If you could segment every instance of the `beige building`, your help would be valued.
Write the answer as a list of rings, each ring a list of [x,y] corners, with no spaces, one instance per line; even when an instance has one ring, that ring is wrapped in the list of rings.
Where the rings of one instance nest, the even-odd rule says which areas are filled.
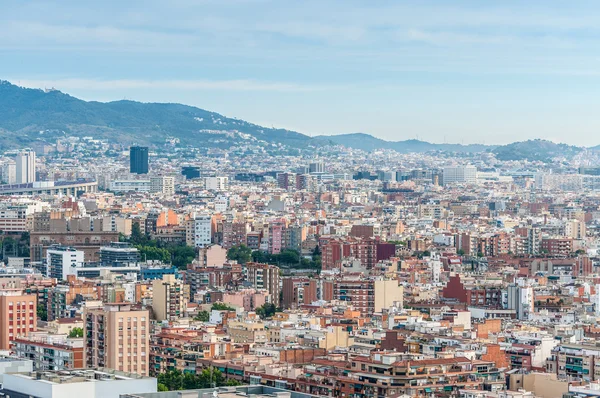
[[[181,280],[176,279],[175,275],[164,275],[162,280],[157,279],[152,281],[152,307],[155,319],[158,321],[169,320],[175,320],[184,316],[184,313],[190,298],[189,285],[185,285]]]
[[[379,312],[392,306],[396,303],[401,307],[403,306],[403,299],[404,293],[403,286],[398,284],[398,280],[392,279],[388,280],[378,280],[374,281],[374,311]]]
[[[267,332],[262,322],[229,322],[227,326],[227,331],[233,343],[253,343],[264,344],[268,341]]]
[[[37,309],[36,302],[37,299],[35,295],[24,295],[21,290],[6,290],[0,292],[0,350],[8,350],[10,347],[10,342],[19,337],[24,337],[37,330]]]
[[[118,303],[112,303],[99,308],[85,308],[84,313],[85,331],[84,336],[86,365],[91,368],[108,368],[147,376],[149,369],[149,350],[150,319],[148,310],[132,310],[130,304]]]

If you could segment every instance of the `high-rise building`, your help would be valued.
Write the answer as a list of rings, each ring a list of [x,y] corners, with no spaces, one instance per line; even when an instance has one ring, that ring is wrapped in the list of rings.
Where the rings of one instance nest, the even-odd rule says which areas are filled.
[[[16,338],[26,336],[37,330],[37,313],[36,296],[32,294],[25,294],[20,290],[5,290],[0,292],[0,350],[8,350],[12,341]]]
[[[149,310],[133,310],[130,304],[120,303],[113,303],[97,308],[84,308],[84,331],[86,365],[90,368],[106,368],[143,375],[148,375],[149,369],[149,343],[150,325]]]
[[[271,295],[274,304],[279,308],[280,302],[280,281],[279,268],[273,265],[257,263],[248,263],[245,265],[246,273],[246,279],[254,288],[267,290]]]
[[[312,162],[314,163],[310,163],[308,167],[309,169],[309,173],[324,173],[324,163],[322,162]]]
[[[155,318],[158,322],[165,320],[172,321],[183,317],[189,298],[189,285],[185,285],[181,280],[176,279],[175,275],[163,275],[162,279],[155,279],[152,283],[152,307]]]
[[[201,215],[197,215],[193,221],[194,241],[194,246],[201,248],[209,246],[212,242],[212,217],[208,214]]]
[[[16,167],[16,184],[24,184],[31,183],[36,181],[36,157],[35,152],[31,151],[27,151],[18,154],[15,159]]]
[[[138,174],[148,174],[148,147],[132,146],[130,149],[130,172]]]

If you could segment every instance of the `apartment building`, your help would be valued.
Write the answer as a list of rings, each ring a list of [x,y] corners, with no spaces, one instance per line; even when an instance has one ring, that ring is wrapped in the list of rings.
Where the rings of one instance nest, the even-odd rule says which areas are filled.
[[[84,349],[84,343],[83,338],[68,338],[64,335],[51,335],[45,333],[41,334],[35,334],[25,337],[16,338],[12,343],[12,350],[17,357],[33,361],[33,370],[64,370],[81,369],[85,368]]]
[[[274,304],[279,308],[280,302],[280,283],[279,268],[273,265],[256,263],[249,263],[244,266],[246,274],[246,279],[254,288],[267,290],[270,294]]]
[[[144,375],[149,375],[149,356],[150,350],[149,346],[150,322],[149,311],[133,309],[130,304],[118,303],[111,303],[98,308],[84,308],[84,330],[86,366],[92,368],[107,368]]]
[[[189,285],[184,284],[183,281],[176,279],[175,275],[163,275],[161,279],[156,279],[152,281],[152,307],[155,318],[158,321],[168,320],[171,321],[178,319],[184,316],[187,304],[190,300]]]
[[[37,313],[36,296],[32,294],[25,294],[19,289],[13,290],[4,290],[0,291],[0,350],[8,350],[12,341],[17,338],[28,335],[37,330]]]

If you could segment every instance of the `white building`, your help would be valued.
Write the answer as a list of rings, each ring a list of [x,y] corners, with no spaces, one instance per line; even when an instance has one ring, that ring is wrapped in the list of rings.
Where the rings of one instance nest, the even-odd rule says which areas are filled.
[[[464,166],[456,166],[444,167],[443,172],[443,184],[445,185],[454,183],[458,183],[475,184],[477,181],[477,170],[475,166],[469,165]]]
[[[207,214],[202,215],[197,215],[194,220],[194,246],[201,248],[211,245],[212,241],[212,217]]]
[[[64,371],[52,371],[15,373],[3,375],[3,383],[0,392],[7,396],[23,396],[41,398],[83,397],[88,398],[117,398],[130,394],[157,393],[157,379],[148,377],[111,370],[105,372],[97,370],[80,370]]]
[[[175,191],[174,177],[162,176],[156,176],[149,179],[131,180],[119,180],[111,181],[109,185],[110,190],[117,193],[128,192],[159,193],[170,195],[173,195]]]
[[[110,182],[109,187],[110,190],[117,193],[126,192],[150,192],[151,186],[150,180],[116,180]]]
[[[218,176],[214,177],[206,177],[205,180],[205,186],[207,190],[220,191],[222,191],[227,190],[228,184],[228,177]]]
[[[60,246],[48,248],[46,258],[47,264],[47,275],[58,280],[67,280],[68,275],[77,275],[76,269],[83,266],[84,258],[84,252],[70,247]]]
[[[228,197],[223,195],[220,195],[215,198],[214,204],[215,206],[215,211],[218,213],[223,213],[227,211],[229,202],[229,198]]]
[[[551,190],[574,191],[579,191],[583,189],[583,176],[576,174],[562,174],[540,173],[535,173],[535,180],[536,188],[542,190]]]
[[[16,184],[24,184],[34,182],[36,181],[36,157],[35,152],[31,151],[27,151],[18,154],[15,159],[16,169]]]

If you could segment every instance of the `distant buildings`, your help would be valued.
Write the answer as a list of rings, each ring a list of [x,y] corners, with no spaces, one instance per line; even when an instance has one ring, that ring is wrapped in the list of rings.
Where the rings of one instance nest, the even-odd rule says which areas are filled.
[[[130,149],[130,172],[137,174],[148,174],[148,147],[132,146]]]

